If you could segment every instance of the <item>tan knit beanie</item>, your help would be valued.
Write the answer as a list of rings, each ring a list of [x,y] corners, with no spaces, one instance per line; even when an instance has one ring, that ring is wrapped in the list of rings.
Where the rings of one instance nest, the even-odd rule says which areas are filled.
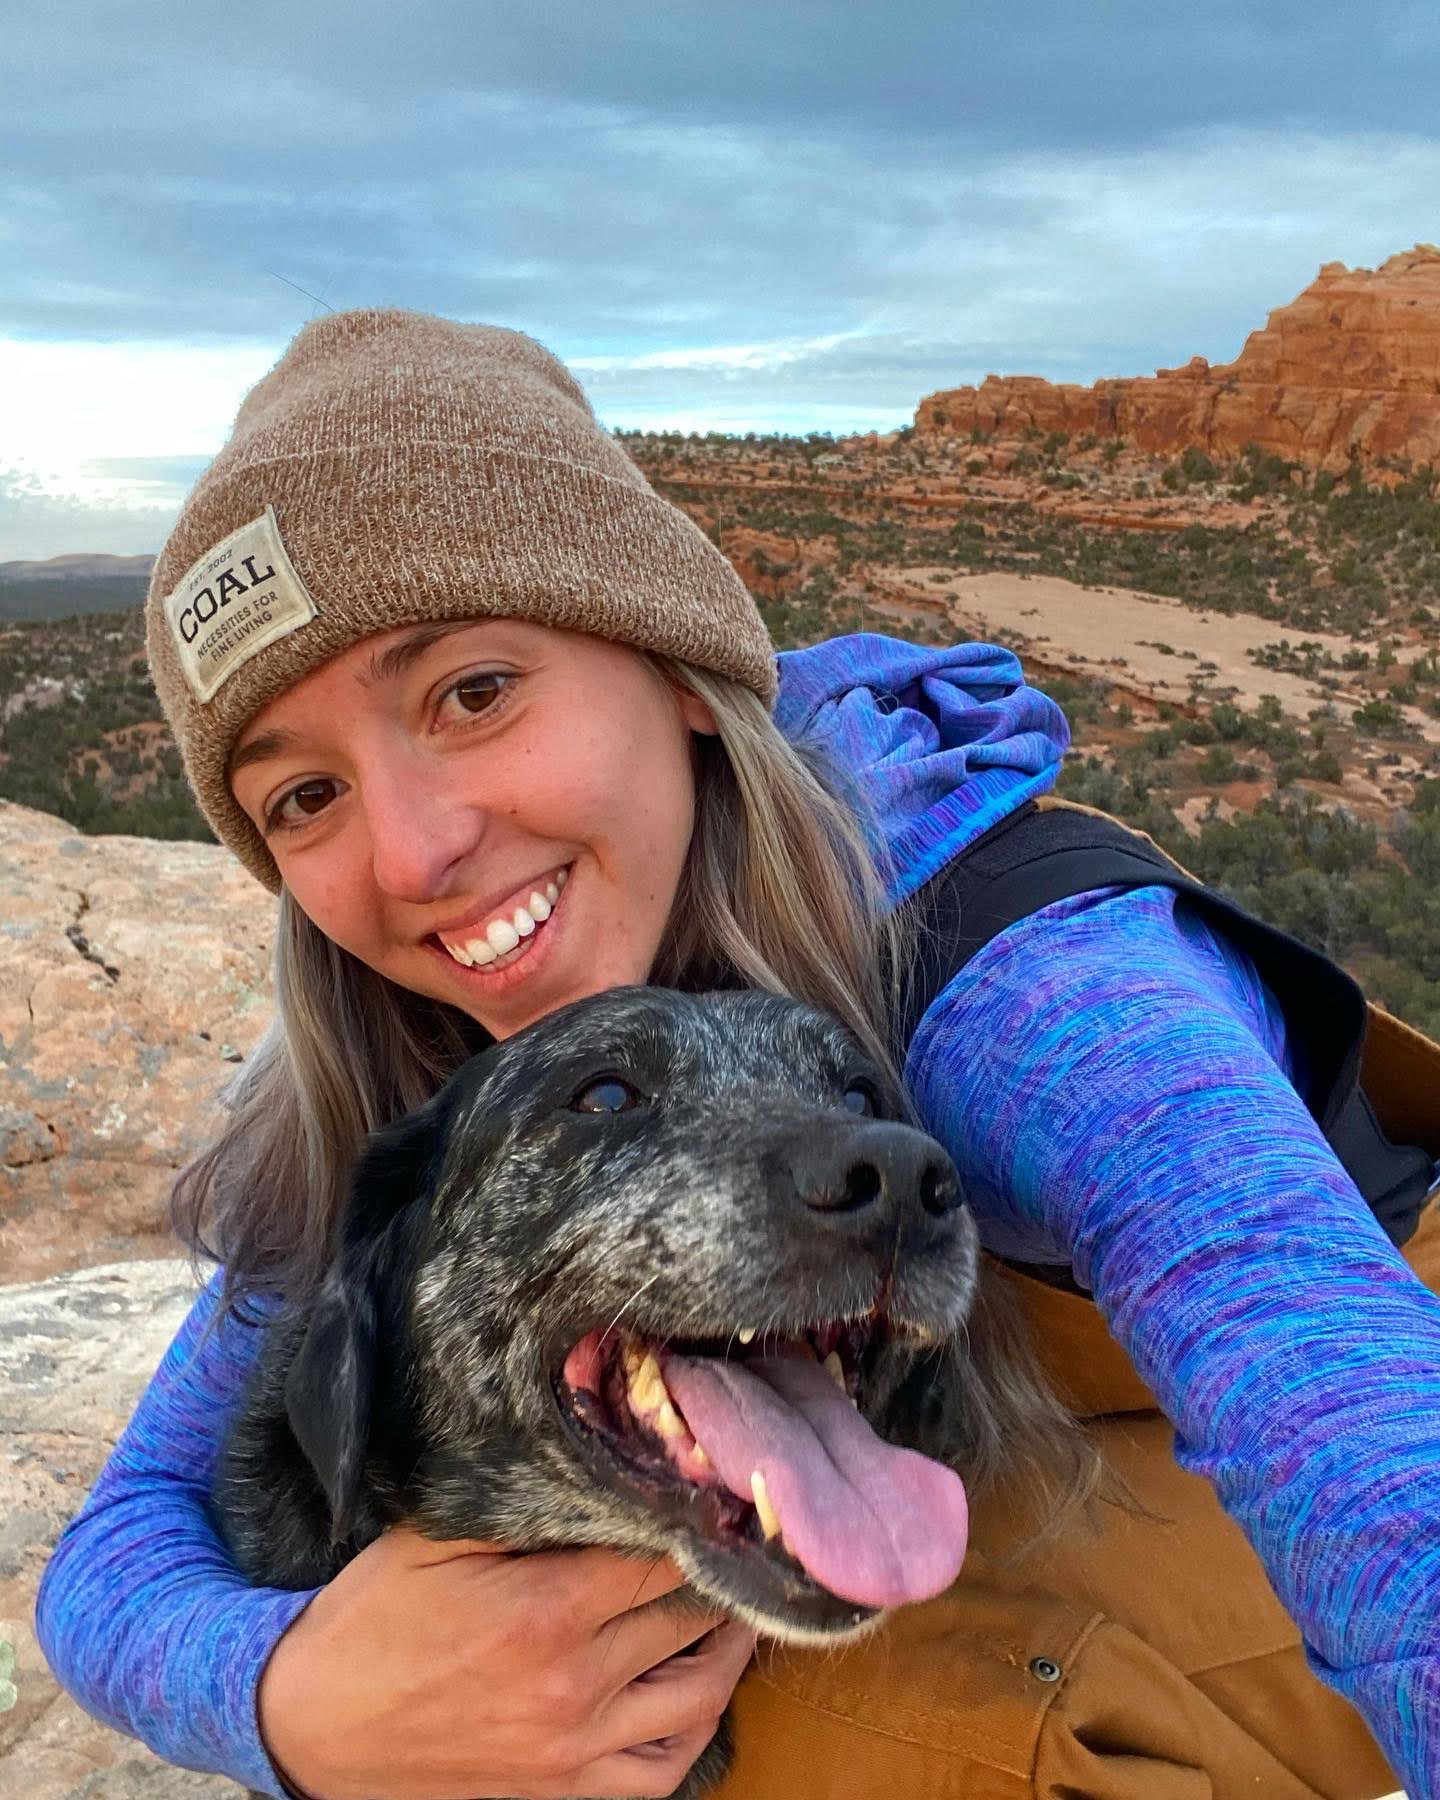
[[[147,646],[152,676],[199,804],[218,835],[272,892],[281,882],[264,841],[229,794],[228,757],[249,719],[292,684],[366,636],[423,621],[508,615],[670,654],[734,678],[772,705],[777,687],[773,648],[755,603],[729,563],[685,514],[656,494],[619,444],[599,425],[578,382],[548,350],[522,332],[395,310],[333,313],[307,326],[241,405],[231,436],[191,493],[154,567],[147,602]]]

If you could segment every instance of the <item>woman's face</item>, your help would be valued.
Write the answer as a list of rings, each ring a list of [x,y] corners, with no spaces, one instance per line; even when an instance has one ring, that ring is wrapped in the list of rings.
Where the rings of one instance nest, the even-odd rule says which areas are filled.
[[[231,792],[264,835],[285,884],[303,911],[331,939],[396,984],[457,1006],[501,1039],[574,998],[647,979],[667,921],[691,837],[695,800],[690,733],[716,729],[705,702],[672,689],[635,651],[599,638],[509,619],[406,627],[367,639],[297,683],[248,722],[231,758]]]

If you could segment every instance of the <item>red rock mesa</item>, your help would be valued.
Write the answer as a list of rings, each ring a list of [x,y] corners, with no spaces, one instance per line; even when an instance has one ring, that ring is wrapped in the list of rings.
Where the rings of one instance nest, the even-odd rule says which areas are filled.
[[[1235,362],[1213,366],[1198,355],[1182,368],[1161,369],[1152,377],[1104,379],[1089,387],[1020,376],[988,376],[981,385],[937,392],[921,402],[916,415],[916,436],[949,439],[979,430],[998,438],[1020,438],[1030,429],[1124,440],[1142,451],[1168,453],[1193,445],[1219,456],[1232,457],[1250,444],[1313,467],[1343,470],[1354,456],[1369,464],[1391,457],[1440,466],[1440,247],[1424,244],[1391,257],[1374,271],[1329,262],[1296,300],[1271,312],[1265,328],[1252,332]]]

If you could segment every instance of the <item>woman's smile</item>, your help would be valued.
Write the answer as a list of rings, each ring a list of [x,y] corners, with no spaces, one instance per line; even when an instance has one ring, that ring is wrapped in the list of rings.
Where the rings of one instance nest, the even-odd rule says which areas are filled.
[[[533,883],[522,883],[508,902],[495,909],[482,909],[472,923],[434,933],[425,941],[448,960],[466,971],[468,980],[484,982],[491,987],[511,986],[528,978],[555,950],[569,920],[569,909],[562,905],[573,864],[558,867]]]
[[[515,951],[552,913],[568,878],[570,865],[563,865],[519,885],[500,906],[483,906],[470,920],[436,927],[434,934],[455,960],[468,968],[473,964],[487,966]]]

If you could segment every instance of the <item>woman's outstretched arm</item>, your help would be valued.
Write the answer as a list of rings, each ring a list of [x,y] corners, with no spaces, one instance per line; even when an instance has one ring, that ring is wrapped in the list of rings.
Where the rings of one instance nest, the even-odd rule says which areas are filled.
[[[988,1242],[1035,1261],[1068,1259],[1177,1429],[1177,1460],[1209,1479],[1256,1549],[1279,1596],[1300,1627],[1316,1672],[1358,1707],[1412,1793],[1440,1793],[1440,1304],[1388,1240],[1282,1070],[1284,1024],[1246,959],[1209,930],[1182,895],[1154,887],[1073,896],[1014,924],[989,943],[934,1002],[913,1039],[906,1075],[924,1118],[955,1155]]]
[[[42,1649],[58,1679],[87,1711],[181,1766],[223,1774],[249,1787],[278,1796],[285,1792],[261,1740],[256,1717],[256,1685],[274,1646],[313,1595],[250,1586],[232,1562],[206,1507],[218,1456],[264,1333],[227,1317],[206,1337],[217,1303],[218,1275],[188,1315],[82,1508],[64,1531],[40,1581],[35,1621]]]

